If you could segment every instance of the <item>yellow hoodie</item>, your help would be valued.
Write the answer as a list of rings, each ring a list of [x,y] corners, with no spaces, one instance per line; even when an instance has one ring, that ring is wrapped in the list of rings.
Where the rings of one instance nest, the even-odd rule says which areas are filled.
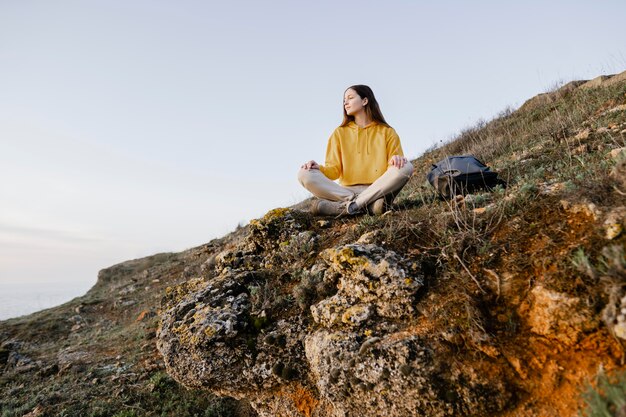
[[[400,140],[394,129],[381,123],[373,122],[363,128],[359,127],[353,121],[347,125],[334,130],[328,141],[325,164],[319,168],[325,176],[332,180],[339,179],[340,184],[346,186],[362,184],[371,184],[387,170],[389,158],[394,155],[403,156]]]

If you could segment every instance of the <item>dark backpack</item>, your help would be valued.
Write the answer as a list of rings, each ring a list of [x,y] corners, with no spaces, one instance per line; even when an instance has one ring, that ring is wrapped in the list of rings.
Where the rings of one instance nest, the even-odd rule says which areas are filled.
[[[427,175],[428,180],[443,198],[452,198],[457,195],[463,194],[469,194],[481,189],[490,190],[498,184],[506,186],[505,182],[498,178],[498,174],[471,155],[464,155],[462,156],[450,156],[432,165],[432,169]]]

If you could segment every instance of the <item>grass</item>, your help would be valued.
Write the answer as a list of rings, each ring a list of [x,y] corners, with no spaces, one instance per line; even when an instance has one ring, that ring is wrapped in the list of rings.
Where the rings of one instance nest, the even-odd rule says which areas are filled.
[[[584,403],[584,409],[578,415],[585,417],[622,417],[626,416],[626,372],[621,372],[611,376],[607,375],[602,369],[596,377],[594,384],[589,384],[582,396]]]

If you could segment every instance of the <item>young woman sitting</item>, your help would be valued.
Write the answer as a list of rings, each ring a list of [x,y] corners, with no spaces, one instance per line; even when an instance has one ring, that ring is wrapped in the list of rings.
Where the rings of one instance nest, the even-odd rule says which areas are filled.
[[[353,85],[344,92],[343,107],[343,123],[331,134],[327,146],[325,164],[321,165],[312,160],[303,164],[298,173],[299,182],[317,198],[311,208],[312,214],[330,216],[351,215],[364,212],[379,215],[387,211],[396,195],[408,181],[413,172],[413,165],[404,157],[398,134],[386,122],[370,87],[363,85]],[[339,184],[333,181],[339,179]]]

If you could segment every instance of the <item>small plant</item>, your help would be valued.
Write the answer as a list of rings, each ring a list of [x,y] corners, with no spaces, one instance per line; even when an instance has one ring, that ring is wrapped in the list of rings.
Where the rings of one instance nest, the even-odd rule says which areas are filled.
[[[596,378],[594,386],[590,385],[582,395],[583,400],[585,403],[585,409],[579,415],[585,417],[622,417],[626,416],[626,373],[623,372],[617,375],[610,377],[601,369]]]
[[[586,275],[591,279],[595,280],[597,276],[597,271],[595,267],[591,263],[589,259],[585,253],[583,248],[579,248],[572,256],[572,263],[576,270]]]
[[[572,192],[577,190],[578,188],[579,187],[570,180],[566,180],[564,184],[565,190],[569,191],[567,192]]]
[[[536,169],[535,170],[532,174],[533,177],[539,179],[544,179],[545,175],[545,167],[541,166]]]
[[[585,253],[583,247],[576,250],[572,256],[572,265],[580,272],[595,280],[599,277],[604,277],[605,284],[612,283],[620,287],[626,271],[626,262],[624,254],[624,249],[618,245],[604,247],[601,252],[601,256],[598,257],[596,265],[592,264],[588,257]]]
[[[525,196],[529,196],[537,193],[539,191],[538,190],[535,184],[531,183],[525,183],[521,186],[519,191],[521,195]]]
[[[302,311],[305,311],[321,297],[328,296],[332,291],[334,287],[327,282],[324,282],[323,275],[320,273],[311,273],[305,270],[300,273],[300,281],[293,289],[293,297]]]
[[[229,400],[221,400],[206,409],[203,417],[233,417],[236,415],[235,412],[234,402]]]

